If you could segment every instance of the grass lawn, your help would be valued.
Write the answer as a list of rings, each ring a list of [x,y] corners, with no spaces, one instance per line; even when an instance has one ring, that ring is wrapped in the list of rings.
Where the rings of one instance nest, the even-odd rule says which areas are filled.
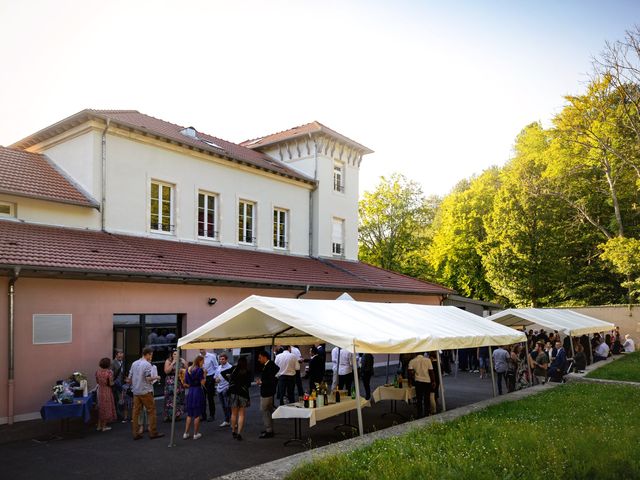
[[[348,453],[317,460],[296,469],[286,479],[364,479],[491,479],[607,479],[640,478],[640,389],[626,386],[576,383],[563,385],[519,401],[503,403],[444,424],[431,425],[391,439],[379,440],[368,446]]]
[[[640,350],[629,354],[625,354],[623,357],[618,359],[587,374],[586,376],[592,378],[627,381],[640,382]]]

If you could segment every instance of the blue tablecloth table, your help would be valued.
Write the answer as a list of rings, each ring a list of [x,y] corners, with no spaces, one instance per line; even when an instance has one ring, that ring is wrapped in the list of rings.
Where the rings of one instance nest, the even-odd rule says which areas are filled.
[[[62,404],[52,400],[49,401],[43,405],[40,411],[42,419],[46,421],[51,420],[64,420],[75,417],[82,417],[85,423],[89,422],[91,418],[91,411],[93,403],[90,395],[86,397],[73,398],[73,403],[66,404]]]

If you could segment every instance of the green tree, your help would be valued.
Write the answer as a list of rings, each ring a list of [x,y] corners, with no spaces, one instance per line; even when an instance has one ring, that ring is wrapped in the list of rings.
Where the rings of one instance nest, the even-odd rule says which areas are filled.
[[[601,245],[603,252],[601,256],[605,261],[610,262],[615,272],[627,278],[621,285],[628,289],[630,300],[633,298],[638,299],[640,292],[640,240],[635,238],[616,237]]]
[[[549,136],[537,122],[525,128],[516,139],[515,156],[501,172],[501,185],[495,199],[491,213],[485,218],[486,240],[482,246],[483,262],[489,283],[498,294],[505,297],[513,304],[520,307],[529,306],[536,307],[553,303],[567,272],[567,231],[561,203],[557,198],[547,195],[543,174],[546,168],[546,154],[550,141]]]
[[[432,243],[428,250],[428,258],[437,280],[465,296],[491,301],[496,299],[496,294],[488,283],[479,248],[486,238],[484,218],[492,209],[495,194],[500,184],[498,167],[494,167],[486,170],[478,177],[461,181],[442,202],[434,221],[434,231]]]
[[[359,258],[370,264],[416,277],[429,278],[431,271],[424,255],[425,250],[431,239],[431,226],[439,201],[437,197],[425,197],[420,185],[395,172],[389,179],[382,177],[374,192],[365,192],[359,204]]]

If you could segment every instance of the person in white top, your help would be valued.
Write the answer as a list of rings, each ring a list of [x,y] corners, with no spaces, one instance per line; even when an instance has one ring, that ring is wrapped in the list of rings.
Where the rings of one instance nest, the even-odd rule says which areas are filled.
[[[625,353],[634,352],[635,350],[635,345],[633,340],[630,335],[631,334],[626,334],[625,337],[625,341],[623,345],[624,351]]]
[[[297,359],[295,378],[296,385],[298,392],[298,396],[303,396],[304,392],[301,377],[301,366],[303,362],[303,358],[301,352],[297,346],[291,346],[291,353],[295,355]]]
[[[214,420],[216,408],[215,403],[216,391],[215,376],[215,372],[219,364],[215,353],[207,352],[206,349],[200,349],[200,353],[204,358],[204,362],[203,367],[206,372],[206,380],[205,384],[206,400],[202,416],[202,421],[207,421],[211,422]],[[209,406],[209,417],[207,418],[206,406],[207,402]]]
[[[595,355],[593,361],[595,362],[605,360],[608,358],[610,350],[608,346],[604,340],[596,347],[595,351]]]
[[[415,357],[409,362],[408,367],[409,373],[413,376],[416,394],[417,418],[421,418],[428,414],[430,410],[430,401],[431,385],[435,383],[435,376],[431,360],[422,353],[417,353]]]
[[[297,357],[289,350],[289,346],[283,346],[278,350],[279,352],[274,359],[274,363],[279,367],[279,371],[277,375],[278,379],[278,388],[277,394],[280,406],[285,404],[284,397],[286,396],[289,404],[295,402],[295,380],[296,366],[298,363]]]
[[[344,389],[350,393],[353,382],[353,354],[347,350],[342,349],[336,346],[332,351],[332,361],[334,365],[334,370],[337,374],[338,379],[337,383],[337,387],[342,390]]]

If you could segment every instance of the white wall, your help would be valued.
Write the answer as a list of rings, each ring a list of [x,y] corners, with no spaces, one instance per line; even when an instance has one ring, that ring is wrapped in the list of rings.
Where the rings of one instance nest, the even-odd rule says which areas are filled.
[[[100,212],[94,208],[71,205],[48,201],[8,195],[0,194],[0,201],[9,202],[16,205],[16,218],[25,222],[79,228],[84,228],[100,230]]]
[[[289,253],[308,256],[309,188],[302,184],[268,174],[264,175],[255,169],[245,168],[224,160],[218,161],[195,153],[187,154],[164,147],[160,144],[151,144],[111,134],[107,137],[107,205],[105,211],[107,230],[137,234],[148,234],[166,238],[164,234],[149,231],[149,184],[152,179],[175,185],[174,194],[174,216],[176,228],[174,237],[185,240],[197,240],[197,196],[199,190],[218,194],[218,228],[221,245],[237,246],[238,199],[256,202],[257,249],[273,251],[273,207],[289,209]]]
[[[99,202],[101,198],[101,135],[98,130],[91,130],[38,151],[47,155],[52,160],[78,184],[82,187]]]

